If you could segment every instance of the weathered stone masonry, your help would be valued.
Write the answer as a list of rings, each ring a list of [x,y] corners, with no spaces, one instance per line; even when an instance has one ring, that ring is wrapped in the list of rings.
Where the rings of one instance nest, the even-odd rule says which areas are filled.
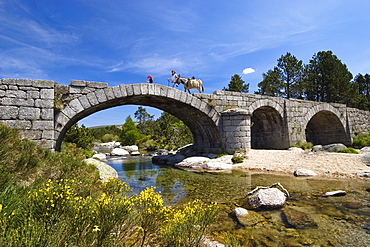
[[[358,134],[370,132],[370,112],[347,107],[343,105],[273,97],[224,91],[216,91],[212,94],[188,94],[176,89],[156,84],[141,84],[121,85],[110,87],[106,83],[79,81],[71,81],[70,85],[61,85],[51,81],[20,79],[2,79],[0,85],[0,121],[12,127],[20,130],[21,135],[42,144],[47,148],[59,150],[61,143],[66,132],[72,125],[81,119],[97,111],[120,105],[140,105],[151,106],[166,111],[182,120],[190,129],[194,138],[194,150],[199,153],[212,152],[231,152],[253,148],[263,148],[284,149],[299,141],[309,141],[315,144],[327,144],[337,142],[341,142],[347,145],[351,145],[351,139]]]

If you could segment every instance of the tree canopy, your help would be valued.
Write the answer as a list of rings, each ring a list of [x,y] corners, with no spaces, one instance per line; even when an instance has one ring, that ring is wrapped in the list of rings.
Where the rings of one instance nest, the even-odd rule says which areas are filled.
[[[263,79],[258,85],[258,90],[254,93],[258,94],[279,97],[294,98],[333,103],[341,103],[353,107],[365,110],[370,110],[370,98],[369,94],[370,88],[370,77],[367,73],[366,75],[358,74],[354,79],[347,67],[332,51],[321,51],[313,55],[313,56],[306,65],[289,52],[277,59],[277,65],[273,68],[262,74]]]
[[[223,89],[223,90],[228,91],[239,92],[248,93],[249,91],[249,82],[247,85],[241,78],[239,75],[236,74],[231,77],[231,81],[229,82],[228,87]]]

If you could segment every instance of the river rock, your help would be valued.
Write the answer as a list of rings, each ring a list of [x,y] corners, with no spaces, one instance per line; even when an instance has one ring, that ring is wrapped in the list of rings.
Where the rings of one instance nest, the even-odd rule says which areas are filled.
[[[370,154],[367,154],[365,155],[360,159],[367,165],[370,166]]]
[[[204,164],[202,166],[203,169],[216,170],[229,170],[233,168],[232,164],[225,163],[220,161],[216,159],[212,160],[210,160]]]
[[[336,144],[331,144],[322,146],[322,150],[324,151],[331,152],[336,152],[340,150],[348,148],[343,144],[341,143],[334,143]]]
[[[316,145],[312,147],[312,151],[315,152],[323,151],[323,146],[321,145]]]
[[[210,159],[206,157],[194,156],[195,157],[190,157],[185,159],[177,164],[175,165],[179,167],[196,168],[203,168],[203,167]]]
[[[282,210],[283,218],[284,219],[285,219],[288,226],[299,229],[302,229],[310,227],[317,227],[317,223],[306,213],[290,208],[286,208]]]
[[[295,171],[294,172],[294,176],[306,176],[304,177],[311,176],[316,176],[318,175],[314,172],[310,170],[306,169],[305,169],[301,168],[303,169],[298,169]]]
[[[140,154],[140,152],[136,151],[134,151],[130,153],[132,157],[133,156],[139,156]]]
[[[293,152],[303,152],[305,151],[301,148],[297,147],[291,147],[287,150]]]
[[[239,208],[237,213],[237,210],[235,210],[235,215],[238,221],[238,223],[244,226],[254,226],[257,224],[266,220],[267,219],[257,212],[253,211],[254,210],[247,211],[243,208]],[[245,211],[247,212],[245,215]]]
[[[339,191],[334,191],[326,192],[323,196],[327,197],[332,196],[342,196],[346,195],[346,191],[338,190]]]
[[[110,155],[113,156],[120,156],[129,155],[129,152],[126,150],[122,148],[115,148],[111,151]]]
[[[270,188],[266,189],[261,189],[256,192],[248,198],[248,201],[251,206],[255,208],[277,208],[282,207],[285,203],[286,199],[286,195],[283,192],[276,188]]]
[[[361,171],[363,172],[359,172],[358,171],[357,176],[361,177],[370,178],[370,171]]]
[[[92,158],[97,159],[102,161],[106,161],[107,159],[106,158],[106,154],[102,153],[96,153],[98,154],[94,154],[92,157]]]
[[[98,168],[100,179],[102,181],[107,181],[109,177],[110,178],[117,178],[119,177],[117,171],[113,168],[107,164],[101,161],[91,158],[83,160],[88,164],[93,165]]]
[[[242,216],[248,215],[248,210],[244,208],[239,207],[234,209],[235,213],[235,214],[237,217]]]
[[[365,153],[370,152],[370,146],[366,146],[368,147],[364,147],[360,149],[360,152],[364,152]]]
[[[122,148],[129,152],[130,153],[134,152],[138,152],[138,146],[134,145],[130,145],[132,146],[123,146]]]

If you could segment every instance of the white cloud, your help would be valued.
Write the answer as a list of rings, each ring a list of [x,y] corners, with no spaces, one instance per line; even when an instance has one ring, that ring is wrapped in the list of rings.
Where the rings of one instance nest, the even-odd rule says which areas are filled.
[[[249,74],[254,72],[256,71],[252,68],[246,68],[243,70],[243,74]]]

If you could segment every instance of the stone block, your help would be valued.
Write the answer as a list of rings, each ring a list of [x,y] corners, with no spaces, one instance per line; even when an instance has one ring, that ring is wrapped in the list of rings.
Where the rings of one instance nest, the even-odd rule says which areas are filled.
[[[133,85],[129,84],[131,85],[126,85],[126,88],[127,96],[131,96],[135,94],[134,93]]]
[[[122,97],[126,97],[128,95],[127,92],[127,86],[125,85],[119,85],[121,92]]]
[[[8,120],[12,119],[16,119],[18,116],[18,112],[19,108],[15,106],[1,106],[0,104],[0,119]]]
[[[41,119],[44,120],[54,120],[54,109],[41,109]]]
[[[37,99],[40,98],[40,92],[38,91],[27,91],[26,99],[27,98]]]
[[[141,95],[141,84],[133,84],[132,88],[133,86],[133,95]]]
[[[46,121],[32,121],[32,129],[37,130],[53,130],[54,128],[54,122],[52,121],[48,121],[44,120]]]
[[[34,100],[32,99],[26,99],[8,98],[4,98],[0,99],[0,104],[4,105],[15,106],[28,106],[33,107],[34,105]]]
[[[31,121],[27,120],[0,120],[2,122],[8,126],[15,129],[29,129],[33,126],[32,125]]]
[[[75,99],[71,101],[68,106],[72,108],[76,113],[78,113],[84,110],[84,107],[83,107],[78,99]]]
[[[149,94],[149,85],[151,84],[147,83],[142,83],[140,84],[141,88],[141,94],[145,95]]]
[[[96,82],[86,82],[86,86],[89,87],[96,88],[100,89],[108,87],[108,83]]]
[[[94,92],[90,92],[92,93],[88,93],[86,96],[91,106],[99,104],[99,102]]]
[[[27,94],[25,91],[13,90],[6,90],[5,95],[6,97],[13,98],[22,99],[26,98]]]
[[[55,119],[54,130],[57,131],[61,132],[66,124],[67,124],[70,119],[64,114],[63,113],[59,113],[56,117]]]
[[[36,99],[35,101],[35,105],[36,107],[45,108],[53,108],[54,106],[54,101],[51,99]]]
[[[107,101],[107,97],[103,89],[99,89],[95,91],[95,94],[97,99],[100,103],[105,102]]]
[[[105,93],[107,100],[110,100],[115,99],[115,94],[114,96],[113,89],[110,87],[105,88],[103,89]]]
[[[42,80],[34,80],[32,81],[32,85],[33,87],[44,88],[54,88],[55,81],[54,83],[54,81]]]
[[[18,119],[23,120],[33,120],[40,119],[40,110],[39,108],[25,107],[20,107],[19,110],[18,115]]]
[[[66,106],[63,110],[62,112],[69,118],[73,118],[76,114],[76,113],[70,106]]]
[[[40,138],[45,139],[53,140],[54,138],[54,130],[45,130],[43,131],[42,132],[42,137]]]
[[[43,99],[49,99],[53,100],[54,98],[54,89],[41,89],[40,92],[40,98]]]
[[[86,81],[80,80],[71,80],[70,83],[71,86],[80,87],[86,87],[87,84]]]
[[[86,109],[90,107],[91,107],[91,105],[89,101],[85,95],[83,95],[77,98],[79,101],[81,105],[84,109]]]
[[[21,138],[26,138],[32,140],[40,140],[42,135],[42,131],[40,130],[27,129],[23,130],[21,130],[23,129],[19,130],[19,134]]]
[[[82,88],[80,87],[75,87],[71,86],[70,88],[69,86],[69,93],[72,94],[81,94],[82,92]]]
[[[117,86],[112,87],[113,95],[114,93],[115,98],[120,98],[122,97],[122,93],[119,85]]]

